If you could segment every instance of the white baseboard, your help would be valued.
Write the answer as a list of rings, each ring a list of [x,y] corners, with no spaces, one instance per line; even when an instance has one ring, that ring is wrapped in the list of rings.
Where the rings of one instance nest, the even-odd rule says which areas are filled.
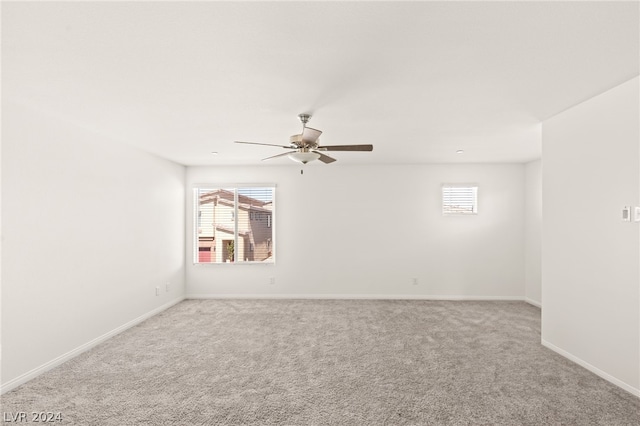
[[[433,295],[411,294],[268,294],[263,293],[259,294],[189,294],[185,295],[185,299],[360,299],[391,300],[440,300],[463,301],[524,301],[524,297],[514,296],[473,296],[451,295]]]
[[[132,320],[70,351],[5,383],[0,386],[0,394],[3,394],[21,385],[55,367],[69,360],[94,347],[112,337],[142,322],[184,300],[184,297],[179,297]]]
[[[577,364],[615,385],[637,397],[640,398],[640,389],[637,389],[630,385],[616,378],[592,365],[578,357],[542,339],[541,344]]]
[[[524,301],[530,304],[539,308],[543,308],[542,307],[541,303],[532,299],[526,297],[525,296]]]

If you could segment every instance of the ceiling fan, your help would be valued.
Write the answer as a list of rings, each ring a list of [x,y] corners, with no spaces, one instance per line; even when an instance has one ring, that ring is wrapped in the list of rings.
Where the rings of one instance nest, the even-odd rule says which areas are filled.
[[[328,151],[373,151],[373,146],[369,144],[365,145],[341,145],[321,146],[319,143],[319,138],[322,133],[322,131],[305,126],[312,116],[304,113],[298,115],[303,126],[302,133],[291,136],[289,145],[278,145],[252,142],[238,141],[234,143],[274,146],[292,150],[288,152],[265,158],[262,161],[285,156],[287,156],[294,161],[304,164],[318,159],[327,165],[337,160],[321,152]]]

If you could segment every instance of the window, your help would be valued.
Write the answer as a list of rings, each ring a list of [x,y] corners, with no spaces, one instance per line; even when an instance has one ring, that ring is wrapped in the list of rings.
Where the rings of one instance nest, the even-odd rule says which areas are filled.
[[[273,223],[275,186],[258,186],[233,188],[208,186],[194,189],[195,218],[194,263],[222,263],[251,262],[274,263],[274,232]]]
[[[477,195],[478,189],[477,185],[463,184],[444,184],[442,187],[442,195],[443,215],[470,215],[477,214]]]

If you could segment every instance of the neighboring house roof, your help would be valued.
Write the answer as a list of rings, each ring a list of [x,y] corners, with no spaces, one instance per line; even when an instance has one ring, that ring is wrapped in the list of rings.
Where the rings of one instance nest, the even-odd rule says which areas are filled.
[[[225,232],[233,235],[234,233],[234,228],[224,226],[220,225],[216,225],[216,230],[219,231]],[[250,231],[244,231],[238,230],[238,235],[243,236],[248,236],[250,233]]]
[[[201,205],[213,202],[218,199],[218,203],[230,206],[233,206],[234,198],[234,193],[223,189],[220,189],[204,194],[200,196],[199,204]],[[272,202],[267,202],[243,195],[238,194],[238,208],[245,210],[252,210],[264,212],[272,212]]]

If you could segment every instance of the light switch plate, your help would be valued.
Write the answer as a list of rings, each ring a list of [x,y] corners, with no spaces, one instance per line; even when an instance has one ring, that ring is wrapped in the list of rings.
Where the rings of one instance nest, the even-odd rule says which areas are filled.
[[[636,206],[635,208],[634,206],[634,222],[640,222],[640,207]]]
[[[631,209],[629,206],[625,206],[622,211],[622,220],[625,221],[631,221]]]

